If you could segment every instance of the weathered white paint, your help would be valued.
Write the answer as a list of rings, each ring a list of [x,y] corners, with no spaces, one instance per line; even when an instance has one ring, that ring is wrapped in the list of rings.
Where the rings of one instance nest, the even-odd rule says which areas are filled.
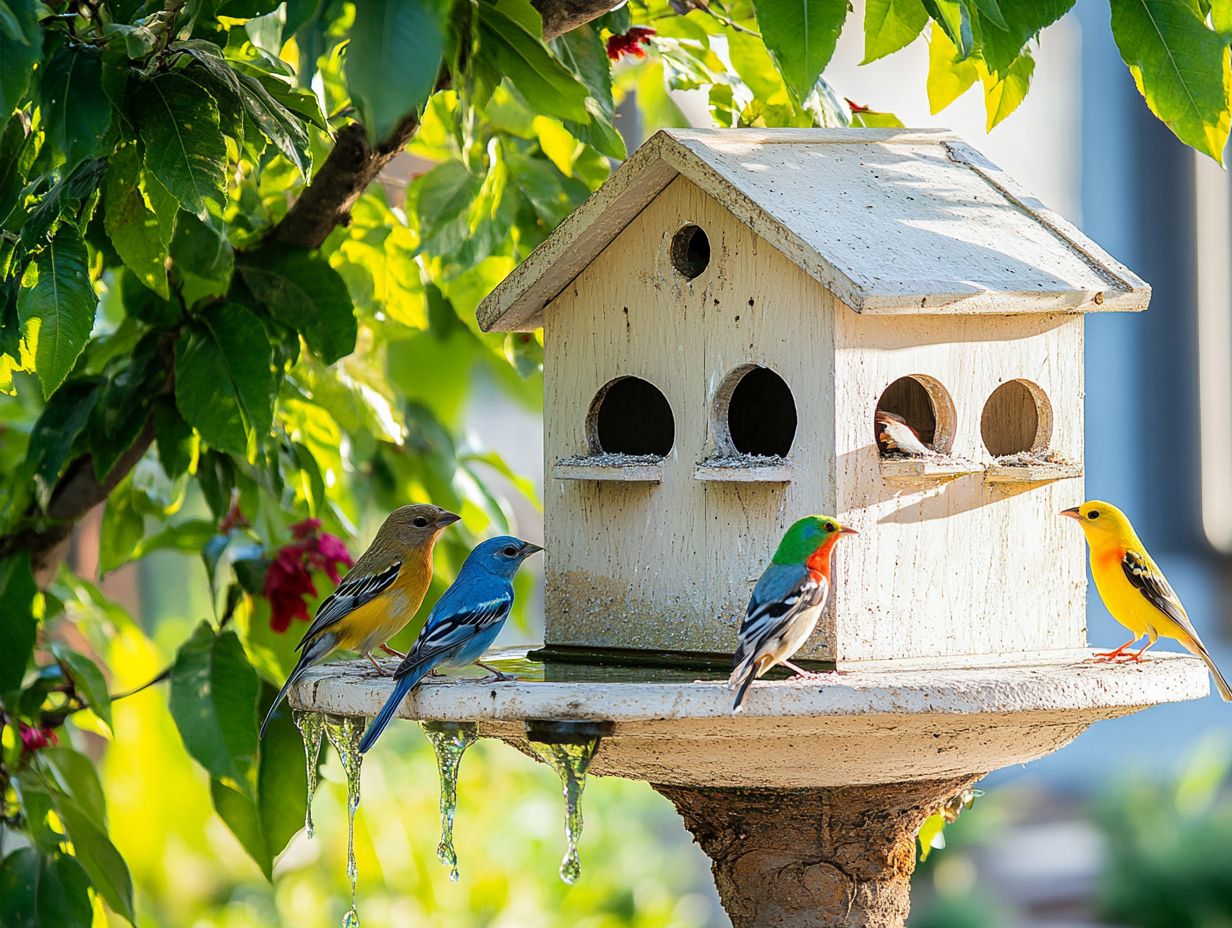
[[[969,313],[1076,312],[1145,309],[1150,287],[1073,227],[1021,189],[981,155],[948,133],[924,130],[723,130],[663,130],[650,139],[479,306],[478,317],[484,330],[530,330],[542,325],[543,310],[678,176],[689,179],[781,253],[859,313]]]
[[[584,461],[572,460],[552,463],[550,469],[551,479],[560,480],[612,481],[639,483],[658,483],[662,481],[663,463],[601,464],[584,463]]]
[[[586,423],[593,396],[613,378],[627,374],[651,381],[669,401],[675,424],[675,445],[663,461],[659,485],[550,479],[545,494],[546,641],[555,644],[707,651],[732,649],[751,585],[770,556],[785,525],[801,515],[833,508],[828,450],[833,432],[833,315],[815,282],[689,181],[677,177],[551,305],[544,317],[545,459],[548,465],[588,453]],[[784,484],[782,471],[762,474],[757,482],[694,478],[697,466],[728,451],[717,446],[711,419],[715,395],[728,373],[748,363],[771,367],[793,390],[799,427],[784,467],[796,476]],[[670,264],[670,238],[686,223],[700,225],[710,239],[711,264],[700,276],[688,281]]]
[[[1082,317],[1061,315],[882,317],[836,312],[835,382],[837,421],[832,443],[839,518],[865,534],[844,542],[837,554],[830,629],[819,629],[807,654],[846,662],[964,655],[977,664],[986,656],[1061,651],[1085,646],[1085,560],[1082,536],[1058,512],[1083,500],[1082,480],[1077,476],[1023,485],[988,483],[982,470],[995,462],[981,438],[980,422],[986,400],[1004,381],[1026,378],[1050,400],[1053,419],[1048,449],[1078,466],[1082,460]],[[912,374],[928,375],[944,387],[954,405],[952,456],[981,465],[979,472],[925,484],[886,480],[886,468],[902,464],[880,459],[872,423],[876,400],[893,380]]]
[[[898,782],[979,773],[1032,760],[1067,744],[1094,721],[1121,716],[1151,705],[1199,698],[1208,694],[1208,674],[1202,662],[1188,655],[1156,653],[1140,664],[1046,663],[1004,668],[829,673],[819,680],[755,682],[739,715],[731,716],[731,692],[720,680],[688,683],[488,682],[474,679],[428,678],[403,702],[398,715],[411,719],[478,722],[481,733],[525,747],[525,719],[612,721],[615,733],[604,739],[590,771],[659,783],[797,788]],[[288,694],[294,708],[362,716],[374,716],[394,685],[362,660],[314,668]]]
[[[985,471],[985,480],[991,484],[1013,484],[1022,485],[1048,482],[1065,479],[1078,478],[1083,477],[1083,469],[1081,465],[1068,463],[1046,463],[1017,465],[997,464],[989,464]]]

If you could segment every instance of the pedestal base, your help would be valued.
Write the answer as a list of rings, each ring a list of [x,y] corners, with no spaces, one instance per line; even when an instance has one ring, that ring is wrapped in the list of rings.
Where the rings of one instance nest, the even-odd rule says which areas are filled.
[[[657,785],[653,787],[673,802],[690,832],[711,861],[716,887],[735,928],[903,928],[909,909],[910,878],[916,862],[915,838],[924,819],[979,778],[971,776],[888,785],[815,789],[720,789]]]

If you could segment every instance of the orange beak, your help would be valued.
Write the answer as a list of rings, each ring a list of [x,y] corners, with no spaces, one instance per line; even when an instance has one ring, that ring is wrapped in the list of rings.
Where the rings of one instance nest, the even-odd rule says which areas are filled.
[[[1081,520],[1082,518],[1079,507],[1073,507],[1062,511],[1058,514],[1077,520]]]

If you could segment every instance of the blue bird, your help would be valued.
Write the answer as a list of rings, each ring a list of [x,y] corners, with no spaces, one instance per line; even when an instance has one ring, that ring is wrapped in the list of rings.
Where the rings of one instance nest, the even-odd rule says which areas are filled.
[[[479,661],[498,635],[514,601],[513,578],[522,561],[543,548],[510,536],[500,536],[482,542],[470,552],[452,584],[433,607],[420,634],[396,670],[394,690],[367,730],[359,749],[362,754],[369,750],[391,720],[406,696],[424,677],[439,667],[461,667]]]

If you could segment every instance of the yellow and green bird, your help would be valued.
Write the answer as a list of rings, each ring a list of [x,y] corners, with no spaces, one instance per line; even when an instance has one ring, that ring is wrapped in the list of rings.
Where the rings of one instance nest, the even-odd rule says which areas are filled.
[[[1173,638],[1206,663],[1224,700],[1232,702],[1232,690],[1205,647],[1174,590],[1151,557],[1126,516],[1118,508],[1106,502],[1093,499],[1060,513],[1077,521],[1082,527],[1089,547],[1091,572],[1102,600],[1112,617],[1134,634],[1132,639],[1112,651],[1096,655],[1097,659],[1108,660],[1126,659],[1136,661],[1161,637]],[[1127,649],[1144,636],[1149,640],[1139,651],[1126,653]]]
[[[434,543],[444,529],[460,519],[458,515],[431,504],[412,504],[398,508],[389,515],[366,550],[331,595],[322,602],[310,627],[299,642],[300,658],[270,708],[261,728],[261,737],[290,687],[309,669],[338,649],[357,650],[380,670],[370,652],[379,646],[399,657],[405,656],[387,648],[385,643],[404,628],[417,611],[432,581]]]
[[[738,644],[728,685],[737,691],[732,712],[738,712],[750,683],[780,663],[804,677],[813,675],[791,663],[790,659],[813,632],[830,591],[830,563],[833,546],[841,536],[858,533],[829,516],[809,515],[795,522],[784,535],[770,563],[755,586],[738,634]]]

